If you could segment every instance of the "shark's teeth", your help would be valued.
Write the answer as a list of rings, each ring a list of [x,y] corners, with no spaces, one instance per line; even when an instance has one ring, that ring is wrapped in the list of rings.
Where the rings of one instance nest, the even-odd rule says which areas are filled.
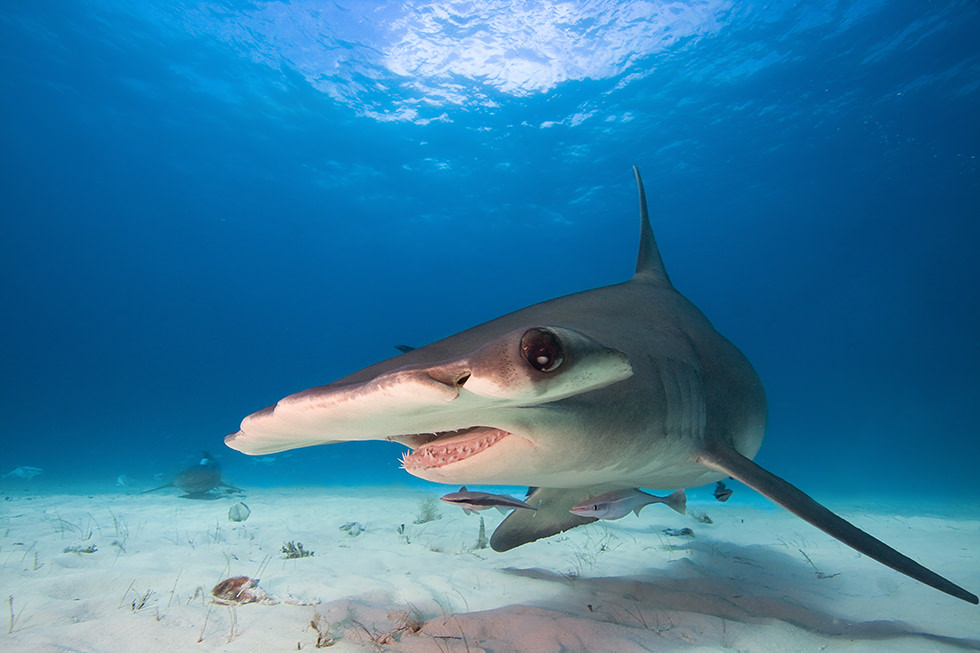
[[[469,429],[458,435],[444,436],[420,446],[413,452],[405,452],[401,459],[401,467],[407,470],[439,467],[461,461],[487,449],[511,433],[500,429],[480,427],[475,429]]]

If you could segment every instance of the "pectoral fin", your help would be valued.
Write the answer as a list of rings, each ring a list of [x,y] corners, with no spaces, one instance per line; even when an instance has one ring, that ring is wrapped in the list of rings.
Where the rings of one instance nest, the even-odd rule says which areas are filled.
[[[974,604],[978,604],[978,597],[923,566],[840,517],[785,480],[769,472],[733,449],[719,447],[701,454],[700,462],[740,481],[852,548],[912,578],[953,596]]]
[[[608,491],[616,487],[603,485],[584,488],[565,489],[537,488],[524,500],[536,511],[515,510],[496,528],[490,540],[491,547],[496,551],[502,552],[533,541],[559,533],[580,525],[597,521],[597,519],[577,516],[569,512],[572,508],[588,499]]]

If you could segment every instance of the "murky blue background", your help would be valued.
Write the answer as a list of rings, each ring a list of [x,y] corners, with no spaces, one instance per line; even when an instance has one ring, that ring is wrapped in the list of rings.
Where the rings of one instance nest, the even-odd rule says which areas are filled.
[[[411,482],[397,467],[399,447],[374,443],[305,449],[258,461],[224,448],[222,438],[246,415],[292,392],[325,383],[395,353],[394,344],[421,345],[538,300],[626,279],[632,273],[638,237],[633,163],[643,171],[657,238],[673,281],[755,364],[767,388],[772,419],[758,461],[810,491],[859,495],[980,497],[976,464],[980,454],[980,161],[980,10],[975,2],[469,2],[165,2],[5,3],[0,12],[0,348],[0,471],[31,464],[46,471],[29,483],[37,490],[79,480],[112,488],[120,473],[140,488],[212,451],[237,485]]]

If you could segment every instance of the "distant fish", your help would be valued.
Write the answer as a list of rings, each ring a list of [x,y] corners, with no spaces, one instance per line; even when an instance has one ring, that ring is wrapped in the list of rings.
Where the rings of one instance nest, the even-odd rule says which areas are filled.
[[[120,487],[128,487],[130,484],[130,479],[124,474],[120,474],[117,478],[115,484]]]
[[[683,489],[676,491],[666,497],[661,497],[649,494],[636,489],[624,489],[610,492],[591,498],[586,502],[573,508],[569,511],[578,516],[610,520],[622,518],[631,512],[639,515],[642,508],[649,504],[662,503],[683,515],[686,511],[686,495]]]
[[[715,489],[713,494],[716,499],[721,502],[724,502],[728,500],[732,494],[732,490],[727,488],[722,480],[716,483]]]
[[[694,532],[689,528],[685,528],[678,529],[670,528],[663,529],[663,534],[674,537],[695,537]]]
[[[288,452],[283,453],[278,453],[274,455],[270,455],[253,457],[248,457],[248,462],[253,465],[260,465],[271,466],[283,459],[289,458],[292,454]]]
[[[41,468],[29,466],[20,466],[3,475],[3,478],[20,478],[29,480],[44,472]]]
[[[143,492],[144,493],[152,492],[169,487],[175,487],[187,493],[180,498],[197,499],[214,499],[219,496],[209,492],[218,487],[226,487],[235,492],[244,491],[222,481],[219,467],[216,461],[205,451],[203,457],[198,464],[181,471],[171,483]]]
[[[417,348],[407,345],[402,344],[393,346],[402,353],[407,353],[416,349]]]
[[[509,509],[525,509],[534,510],[534,508],[526,503],[510,496],[470,491],[464,486],[457,492],[450,493],[441,497],[442,501],[459,506],[468,514],[474,514],[479,511],[495,507],[502,510]]]

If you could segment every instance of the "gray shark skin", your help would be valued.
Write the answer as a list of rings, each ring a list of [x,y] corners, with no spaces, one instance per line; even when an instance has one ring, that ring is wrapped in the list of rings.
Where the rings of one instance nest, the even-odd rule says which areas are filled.
[[[679,489],[701,486],[732,476],[844,543],[910,577],[976,605],[978,597],[929,570],[831,512],[798,489],[752,462],[765,433],[767,410],[762,383],[746,357],[716,330],[697,308],[674,289],[665,270],[648,217],[642,181],[634,167],[640,197],[641,239],[635,274],[629,281],[541,302],[371,366],[328,385],[299,392],[244,418],[239,431],[224,438],[227,446],[252,456],[341,441],[384,440],[399,442],[413,450],[402,459],[407,472],[430,481],[458,485],[528,485],[536,488],[526,500],[536,511],[515,510],[495,530],[490,545],[500,552],[595,520],[568,512],[592,496],[627,488]]]

